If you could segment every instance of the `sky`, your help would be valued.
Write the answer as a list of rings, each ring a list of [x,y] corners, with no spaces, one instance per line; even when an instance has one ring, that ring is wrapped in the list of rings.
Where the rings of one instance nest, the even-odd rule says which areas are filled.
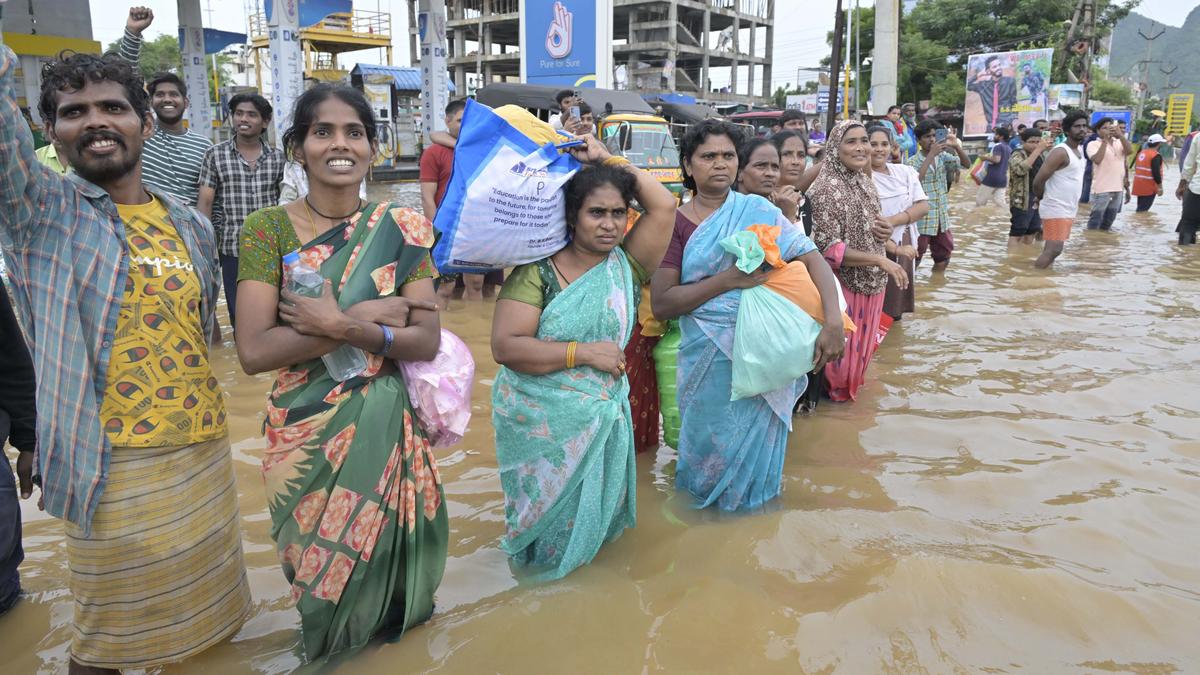
[[[830,51],[825,41],[826,32],[832,30],[836,0],[776,0],[776,28],[771,89],[797,82],[797,69],[815,66]],[[407,20],[405,0],[355,0],[357,9],[392,11],[393,54],[396,65],[408,65]],[[247,4],[253,7],[253,0],[201,0],[201,4],[213,10],[204,14],[206,27],[241,32],[246,31]],[[94,38],[105,45],[120,38],[124,27],[125,13],[112,9],[120,6],[117,0],[92,0],[91,5]],[[1143,0],[1136,11],[1157,21],[1176,27],[1181,25],[1195,4],[1184,0]],[[147,32],[151,36],[164,32],[176,34],[178,26],[175,0],[138,0],[155,12],[155,22]],[[347,69],[357,62],[368,63],[384,63],[383,50],[370,50],[343,55],[343,67]],[[728,75],[713,73],[714,86],[722,86]],[[800,72],[801,81],[816,78],[811,71]],[[862,7],[874,6],[874,0],[861,0]],[[855,0],[845,0],[846,5]]]

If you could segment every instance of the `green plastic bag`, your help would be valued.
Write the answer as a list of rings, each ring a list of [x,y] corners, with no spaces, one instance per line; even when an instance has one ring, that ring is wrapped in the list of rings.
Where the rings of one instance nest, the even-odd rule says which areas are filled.
[[[811,372],[814,367],[813,356],[815,341],[822,329],[821,325],[791,301],[765,287],[760,286],[743,290],[735,330],[732,361],[732,382],[731,401],[747,398],[779,389]]]
[[[735,330],[732,360],[731,400],[737,400],[771,392],[803,377],[814,368],[813,357],[815,341],[823,327],[789,299],[763,286],[742,290]],[[746,274],[752,273],[761,266],[765,255],[757,236],[752,232],[743,230],[720,241],[723,249],[737,257],[737,267]]]
[[[669,447],[678,448],[681,419],[677,400],[677,360],[681,337],[681,331],[677,321],[670,321],[668,330],[660,339],[653,351],[660,402],[660,411],[663,422],[663,443]]]

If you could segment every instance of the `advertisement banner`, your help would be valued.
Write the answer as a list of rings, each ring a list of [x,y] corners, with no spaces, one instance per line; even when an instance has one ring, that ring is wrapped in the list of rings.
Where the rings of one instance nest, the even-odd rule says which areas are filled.
[[[297,0],[270,0],[273,10],[268,22],[268,35],[272,89],[273,124],[277,144],[282,145],[283,134],[290,126],[295,102],[303,92],[303,80],[304,68],[299,38],[300,22]]]
[[[446,67],[447,55],[446,0],[419,0],[418,33],[420,47],[421,99],[422,118],[425,122],[422,129],[426,146],[431,142],[429,134],[434,131],[446,131],[445,109],[449,102],[449,78]]]
[[[1061,84],[1050,84],[1048,91],[1048,106],[1051,113],[1057,110],[1068,107],[1078,107],[1082,106],[1084,87],[1082,83],[1074,84],[1065,83]]]
[[[976,138],[989,136],[994,128],[1000,126],[1015,127],[1022,123],[1031,126],[1037,119],[1048,119],[1049,105],[1049,86],[1053,49],[1039,49],[993,53],[969,55],[967,70],[967,89],[964,113],[964,138]]]
[[[1123,122],[1128,130],[1132,130],[1133,112],[1127,109],[1119,110],[1098,110],[1093,112],[1091,116],[1090,123],[1093,128],[1102,118],[1111,118],[1119,122]]]
[[[522,81],[531,84],[570,87],[609,87],[612,78],[611,33],[612,0],[522,0],[520,4],[520,45]]]
[[[786,102],[786,108],[799,110],[805,114],[816,114],[818,111],[818,99],[816,94],[809,94],[805,95],[787,95]]]

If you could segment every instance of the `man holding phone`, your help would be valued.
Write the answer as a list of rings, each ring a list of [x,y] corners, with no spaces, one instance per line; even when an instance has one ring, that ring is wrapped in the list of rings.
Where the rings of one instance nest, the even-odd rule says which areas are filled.
[[[582,109],[584,102],[581,93],[576,90],[565,89],[559,91],[555,97],[560,113],[552,115],[549,122],[554,129],[566,131],[571,134],[580,135],[588,133],[582,119]]]
[[[1124,195],[1127,169],[1124,160],[1127,153],[1128,142],[1121,133],[1116,121],[1109,117],[1103,117],[1095,125],[1097,139],[1087,143],[1085,150],[1093,166],[1090,202],[1092,206],[1087,223],[1087,230],[1109,231],[1121,206]]]
[[[957,137],[951,138],[947,129],[939,121],[926,119],[916,126],[915,132],[919,150],[905,163],[917,170],[930,205],[929,213],[917,223],[918,233],[918,265],[927,250],[932,250],[935,272],[942,271],[947,267],[954,247],[948,207],[949,202],[947,172],[951,166],[970,167],[970,161]]]

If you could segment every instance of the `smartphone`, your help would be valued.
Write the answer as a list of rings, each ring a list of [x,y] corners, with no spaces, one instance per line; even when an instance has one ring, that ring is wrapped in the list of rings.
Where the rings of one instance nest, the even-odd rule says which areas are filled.
[[[935,137],[936,141],[940,143],[946,141],[948,134],[948,130],[944,127],[935,130]]]
[[[569,117],[576,119],[581,119],[580,106],[571,106],[569,109]]]

